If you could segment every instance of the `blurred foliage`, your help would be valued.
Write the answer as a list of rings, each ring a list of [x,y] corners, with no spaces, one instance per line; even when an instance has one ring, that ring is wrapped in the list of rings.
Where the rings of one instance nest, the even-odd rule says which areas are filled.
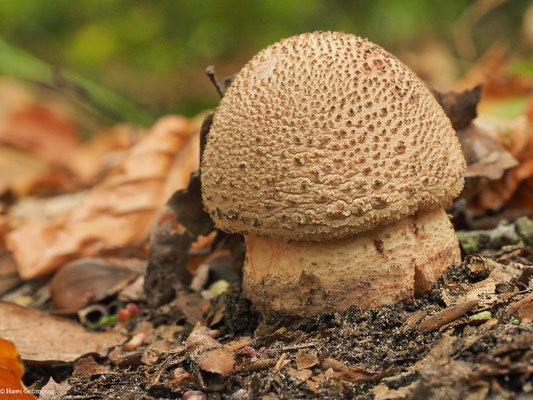
[[[221,78],[238,70],[258,50],[283,37],[314,30],[340,30],[368,37],[393,52],[398,49],[416,49],[422,42],[434,38],[453,47],[453,25],[474,2],[466,0],[385,0],[363,1],[325,0],[250,1],[242,0],[165,0],[154,2],[135,0],[52,0],[1,0],[0,5],[0,36],[13,45],[28,51],[48,63],[67,67],[93,80],[115,89],[138,102],[155,114],[177,112],[191,115],[217,104],[216,93],[202,73],[206,65],[215,63]],[[513,0],[502,3],[496,10],[484,15],[473,33],[473,39],[481,52],[496,40],[506,40],[510,46],[518,45],[523,15],[531,1]]]

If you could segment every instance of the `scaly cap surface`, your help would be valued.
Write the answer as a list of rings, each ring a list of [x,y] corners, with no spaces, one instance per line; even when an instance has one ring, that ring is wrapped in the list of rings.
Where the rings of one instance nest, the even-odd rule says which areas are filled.
[[[218,227],[224,231],[301,240],[322,240],[353,235],[413,214],[419,210],[441,207],[450,203],[462,190],[465,161],[450,121],[424,84],[411,70],[379,46],[353,35],[335,32],[313,32],[285,39],[262,50],[239,72],[217,108],[202,162],[202,188],[204,204]]]

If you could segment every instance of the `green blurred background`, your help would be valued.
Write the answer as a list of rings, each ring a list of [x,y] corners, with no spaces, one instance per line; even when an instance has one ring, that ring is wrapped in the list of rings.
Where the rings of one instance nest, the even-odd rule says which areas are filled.
[[[505,46],[528,66],[533,40],[527,12],[533,2],[529,0],[486,0],[478,1],[456,0],[378,0],[368,1],[316,0],[256,1],[234,0],[177,1],[105,0],[74,1],[70,0],[0,0],[0,39],[5,43],[0,48],[0,72],[38,81],[45,78],[44,65],[26,58],[30,54],[47,63],[74,72],[104,88],[109,88],[139,105],[153,117],[172,112],[191,116],[214,106],[219,102],[215,91],[204,74],[205,66],[215,64],[219,79],[238,71],[247,60],[260,49],[284,37],[312,30],[340,30],[367,37],[397,55],[424,76],[424,67],[420,61],[421,54],[426,59],[434,57],[436,63],[447,64],[442,72],[433,70],[432,85],[445,86],[458,77],[485,51],[497,41]],[[121,114],[126,119],[134,108]]]

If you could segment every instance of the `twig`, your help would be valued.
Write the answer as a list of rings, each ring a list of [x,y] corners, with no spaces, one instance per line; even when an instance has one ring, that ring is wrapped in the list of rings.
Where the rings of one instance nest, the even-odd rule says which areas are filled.
[[[151,387],[158,383],[163,372],[166,370],[170,363],[172,359],[173,358],[169,356],[161,363],[159,365],[156,371],[150,378],[148,384],[149,387]]]
[[[477,306],[479,302],[478,300],[472,300],[464,303],[457,304],[453,306],[447,308],[425,319],[419,326],[419,332],[423,335],[441,327],[457,319]]]
[[[275,364],[276,360],[274,359],[269,359],[271,358],[267,359],[258,360],[252,363],[241,368],[236,372],[241,373],[246,373],[259,371],[259,370],[267,368]]]
[[[215,87],[221,99],[225,95],[217,79],[216,80],[215,70],[215,66],[211,65],[207,67],[205,71],[211,81]]]
[[[526,305],[533,303],[533,293],[532,293],[527,296],[509,305],[509,306],[505,312],[505,314],[506,318],[510,318],[512,316],[521,308]]]
[[[281,349],[282,351],[295,350],[310,347],[316,346],[319,343],[313,342],[309,342],[311,343],[298,344],[296,345],[286,346]]]
[[[278,360],[274,368],[275,371],[279,371],[281,369],[282,365],[285,360],[287,356],[287,354],[286,353],[282,353],[282,354]]]

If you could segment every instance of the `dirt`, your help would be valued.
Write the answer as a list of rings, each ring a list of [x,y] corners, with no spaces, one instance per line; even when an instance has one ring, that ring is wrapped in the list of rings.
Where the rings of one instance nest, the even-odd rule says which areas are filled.
[[[533,249],[520,245],[497,250],[486,250],[480,258],[467,258],[464,263],[452,269],[429,294],[413,302],[397,304],[365,312],[353,307],[341,314],[323,315],[312,319],[273,324],[261,320],[237,287],[213,300],[202,315],[202,323],[210,327],[214,345],[225,348],[235,366],[233,372],[226,375],[208,372],[198,362],[198,351],[184,345],[194,327],[189,321],[190,310],[179,310],[176,304],[159,308],[157,312],[145,313],[129,327],[131,333],[143,323],[150,322],[153,329],[143,345],[129,352],[96,360],[107,369],[88,376],[70,375],[68,381],[71,387],[64,399],[265,399],[339,399],[440,398],[487,398],[497,396],[533,396],[533,388],[530,382],[533,371],[533,327],[526,314],[509,314],[510,306],[531,294],[529,280],[527,288],[515,277],[508,283],[496,283],[491,304],[480,305],[450,322],[425,334],[420,333],[420,324],[429,316],[449,308],[458,295],[469,293],[473,286],[485,282],[495,269],[501,268],[520,276],[526,262],[531,263]],[[59,380],[72,373],[72,365],[29,367],[24,381],[36,389],[42,386],[50,375]],[[168,346],[155,362],[148,362],[143,358],[158,339],[167,327],[175,333],[165,339]],[[472,322],[471,316],[483,311],[490,311],[490,318]],[[490,267],[479,269],[480,260]],[[198,295],[183,292],[182,297]],[[224,360],[214,359],[215,366]]]

